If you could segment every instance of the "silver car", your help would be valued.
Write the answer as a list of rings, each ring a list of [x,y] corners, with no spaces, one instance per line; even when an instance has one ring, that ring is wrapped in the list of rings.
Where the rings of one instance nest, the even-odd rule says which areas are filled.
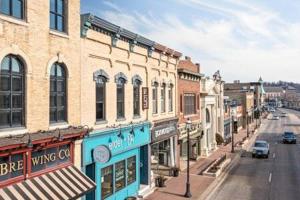
[[[262,140],[257,140],[254,144],[253,148],[252,149],[252,156],[253,158],[258,157],[263,157],[268,158],[270,152],[269,149],[269,145],[266,141]]]

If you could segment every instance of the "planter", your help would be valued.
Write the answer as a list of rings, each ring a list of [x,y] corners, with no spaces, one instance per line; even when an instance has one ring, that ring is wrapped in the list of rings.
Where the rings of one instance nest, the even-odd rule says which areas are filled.
[[[155,186],[158,187],[165,187],[165,184],[166,178],[162,177],[163,176],[159,176],[155,178]]]
[[[174,168],[172,169],[173,175],[173,177],[178,177],[179,175],[179,169],[178,168]]]
[[[225,156],[223,156],[219,158],[212,163],[203,173],[203,175],[209,176],[212,177],[218,177],[221,173],[224,168],[228,165],[231,160],[230,158],[228,159],[227,160]]]

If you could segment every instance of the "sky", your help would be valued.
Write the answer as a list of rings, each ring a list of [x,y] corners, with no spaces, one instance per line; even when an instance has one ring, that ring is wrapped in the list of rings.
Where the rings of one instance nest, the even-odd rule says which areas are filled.
[[[244,82],[258,80],[260,76],[266,81],[275,81],[282,80],[287,81],[300,82],[300,0],[294,0],[81,0],[81,13],[90,13],[143,36],[183,53],[183,57],[187,56],[191,57],[192,61],[201,65],[201,73],[210,76],[219,69],[224,81],[231,82],[238,79]]]

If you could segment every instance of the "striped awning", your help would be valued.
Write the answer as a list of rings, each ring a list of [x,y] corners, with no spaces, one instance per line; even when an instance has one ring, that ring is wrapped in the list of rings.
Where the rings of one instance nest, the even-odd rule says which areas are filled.
[[[0,189],[0,199],[3,200],[65,200],[76,199],[82,196],[95,189],[96,184],[74,166],[69,166],[34,178],[26,180],[22,182],[12,185]]]

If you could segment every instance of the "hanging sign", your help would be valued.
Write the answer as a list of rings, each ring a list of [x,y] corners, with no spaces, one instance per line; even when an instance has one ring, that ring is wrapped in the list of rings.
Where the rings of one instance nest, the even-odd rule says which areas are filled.
[[[96,147],[93,152],[93,157],[96,163],[97,162],[102,163],[106,163],[110,160],[111,156],[111,155],[110,151],[108,147],[104,145],[99,145],[101,146]]]

